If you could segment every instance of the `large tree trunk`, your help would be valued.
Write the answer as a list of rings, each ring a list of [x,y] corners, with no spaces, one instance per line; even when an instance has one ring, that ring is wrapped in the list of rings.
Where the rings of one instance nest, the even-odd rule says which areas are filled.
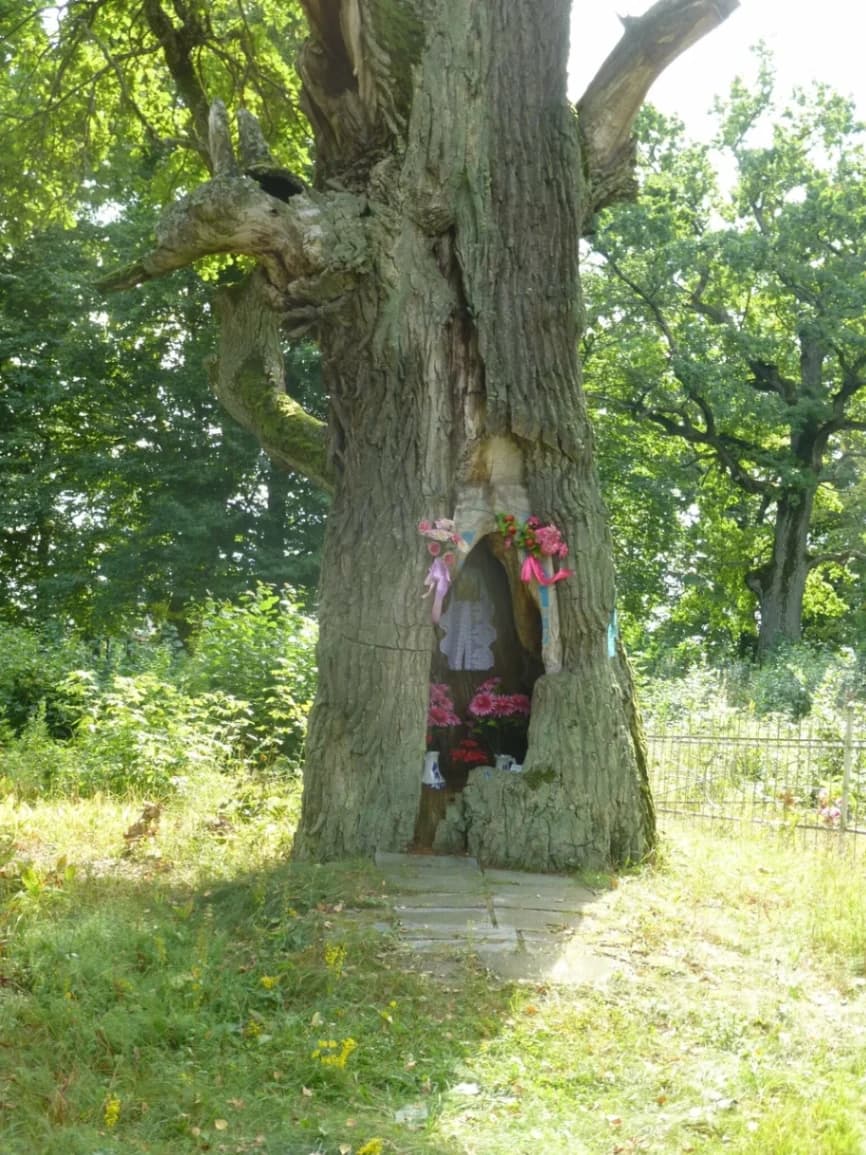
[[[758,657],[763,659],[782,643],[798,642],[802,634],[803,601],[809,570],[808,537],[815,494],[815,489],[804,486],[791,491],[783,491],[777,503],[771,561],[760,570],[751,572],[746,579],[748,584],[759,599]]]
[[[633,689],[625,657],[609,633],[615,597],[611,553],[576,356],[580,312],[578,239],[593,210],[632,189],[631,123],[653,79],[677,54],[731,13],[737,0],[659,0],[622,38],[575,111],[566,100],[569,0],[303,0],[312,35],[301,62],[304,106],[316,136],[317,187],[303,191],[297,181],[255,182],[239,172],[222,106],[211,108],[209,149],[214,179],[164,213],[154,251],[104,280],[106,287],[125,288],[217,251],[251,254],[258,269],[220,297],[221,347],[210,377],[221,401],[283,467],[299,469],[334,492],[323,557],[318,696],[311,716],[297,856],[322,860],[405,848],[412,843],[419,811],[428,696],[436,637],[422,589],[428,557],[416,526],[421,518],[453,517],[467,549],[492,535],[497,511],[538,516],[559,526],[569,545],[573,578],[539,594],[535,612],[514,569],[499,583],[531,674],[532,708],[524,770],[497,794],[472,781],[446,824],[449,839],[493,862],[545,870],[637,861],[653,846],[654,822]],[[280,330],[318,335],[330,411],[327,435],[285,395]],[[241,163],[249,175],[272,163],[254,121],[239,113]],[[526,623],[534,613],[540,642]]]
[[[576,358],[579,313],[578,248],[584,205],[576,119],[565,98],[569,3],[565,0],[521,5],[455,2],[438,4],[420,63],[405,155],[377,177],[371,205],[379,220],[376,256],[351,318],[323,334],[325,383],[332,400],[337,485],[323,562],[319,694],[310,723],[303,812],[295,852],[319,859],[403,848],[412,842],[420,799],[427,698],[435,639],[428,602],[420,601],[426,554],[416,528],[419,518],[457,515],[460,531],[468,495],[491,516],[511,496],[511,511],[549,519],[563,529],[575,577],[557,587],[561,651],[535,686],[528,753],[522,776],[512,776],[497,821],[466,820],[468,844],[487,861],[550,869],[641,859],[653,844],[653,818],[627,668],[621,653],[609,657],[608,628],[615,602],[611,553]]]

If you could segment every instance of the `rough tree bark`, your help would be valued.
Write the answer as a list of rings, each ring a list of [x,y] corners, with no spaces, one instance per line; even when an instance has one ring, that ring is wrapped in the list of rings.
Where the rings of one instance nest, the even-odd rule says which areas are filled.
[[[321,860],[404,848],[412,839],[418,808],[434,632],[421,592],[426,556],[416,528],[420,518],[456,515],[472,506],[481,533],[504,499],[561,527],[576,576],[558,587],[559,646],[534,688],[526,769],[494,803],[482,798],[463,824],[468,846],[488,861],[547,870],[641,859],[653,844],[654,822],[632,685],[624,654],[608,654],[608,627],[615,601],[611,553],[576,356],[580,317],[578,239],[593,211],[632,188],[631,123],[653,79],[677,54],[731,13],[737,0],[664,0],[632,23],[575,112],[565,98],[570,0],[303,0],[311,35],[300,64],[305,108],[318,144],[315,188],[279,202],[238,172],[220,107],[211,116],[212,181],[166,214],[153,252],[105,282],[115,288],[133,284],[215,251],[244,252],[257,258],[257,272],[222,298],[223,340],[212,378],[222,400],[276,458],[334,489],[322,569],[318,696],[311,716],[296,855]],[[326,435],[286,401],[279,348],[280,329],[317,334],[330,409]],[[240,148],[261,161],[263,144],[245,121]]]

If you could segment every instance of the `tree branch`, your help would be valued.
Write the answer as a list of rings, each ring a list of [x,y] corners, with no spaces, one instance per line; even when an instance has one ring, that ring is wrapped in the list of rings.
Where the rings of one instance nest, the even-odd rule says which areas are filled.
[[[329,304],[347,291],[355,272],[363,266],[366,256],[366,239],[361,217],[365,201],[348,193],[307,191],[283,201],[264,191],[255,180],[238,174],[221,104],[217,101],[210,119],[210,150],[215,177],[164,211],[156,230],[156,247],[136,261],[103,277],[97,284],[105,291],[121,290],[164,275],[210,255],[231,253],[252,256],[263,266],[271,284],[291,304],[295,285],[304,304]]]
[[[220,253],[245,254],[255,258],[259,266],[245,281],[219,291],[216,302],[220,323],[219,353],[210,366],[211,383],[220,401],[240,424],[255,434],[265,451],[278,465],[300,472],[327,491],[334,484],[327,456],[325,424],[307,414],[286,392],[281,340],[285,329],[296,335],[314,328],[322,314],[340,308],[367,259],[366,234],[361,218],[365,201],[350,194],[303,192],[281,200],[265,191],[254,179],[240,174],[231,145],[224,106],[216,102],[209,118],[209,152],[214,178],[166,210],[156,230],[156,248],[133,263],[104,277],[99,284],[105,290],[125,289],[193,263],[203,257]],[[249,156],[262,157],[264,145],[249,122],[243,126],[244,147]]]
[[[177,27],[163,9],[158,0],[143,0],[142,10],[152,33],[161,46],[167,66],[176,84],[180,95],[189,110],[193,120],[198,149],[206,159],[205,147],[208,136],[208,101],[195,68],[192,57],[195,49],[208,40],[207,30],[201,13],[195,10],[199,5],[188,8],[176,0],[174,5],[175,13],[181,18],[181,26]]]
[[[702,430],[685,415],[679,413],[679,420],[664,411],[649,408],[641,400],[627,406],[634,416],[642,416],[653,422],[669,435],[679,437],[692,444],[705,446],[712,451],[721,467],[741,489],[751,494],[762,495],[774,492],[776,488],[772,482],[758,478],[748,471],[739,458],[742,453],[760,457],[760,450],[741,439],[717,432],[713,426]]]
[[[389,138],[402,133],[410,112],[413,68],[419,56],[423,35],[419,0],[383,3],[379,0],[300,0],[308,21],[311,35],[297,64],[302,79],[301,106],[313,126],[317,139],[316,158],[317,170],[321,179],[358,168],[365,172]]]
[[[215,301],[220,326],[218,353],[208,366],[211,385],[218,399],[239,424],[254,434],[270,458],[279,466],[299,472],[326,491],[333,490],[333,475],[327,457],[325,423],[311,416],[286,393],[284,364],[279,317],[273,306],[273,291],[260,269],[244,281],[220,290]]]
[[[835,552],[831,552],[811,555],[806,556],[807,566],[810,571],[822,565],[834,563],[843,564],[852,560],[866,560],[866,553],[855,548]]]
[[[658,328],[665,338],[670,356],[675,356],[678,352],[678,346],[672,330],[669,325],[660,307],[654,298],[636,281],[627,274],[617,260],[608,252],[597,245],[597,251],[602,256],[617,278],[639,298],[649,309]]]
[[[577,105],[594,211],[619,199],[627,199],[634,195],[634,145],[631,135],[633,122],[652,84],[679,55],[723,22],[739,5],[739,0],[658,0],[644,15],[627,21],[624,35],[603,64]]]
[[[777,394],[790,406],[797,404],[797,382],[782,375],[776,365],[755,360],[750,360],[748,364],[753,377],[746,382],[756,391]]]

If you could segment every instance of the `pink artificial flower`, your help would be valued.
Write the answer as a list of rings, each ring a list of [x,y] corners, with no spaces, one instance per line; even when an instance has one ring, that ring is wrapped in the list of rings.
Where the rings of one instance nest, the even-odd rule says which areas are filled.
[[[428,725],[432,728],[441,728],[459,725],[461,721],[454,711],[443,706],[431,705],[428,710]]]
[[[491,692],[480,688],[473,697],[468,706],[469,713],[477,717],[485,717],[496,716],[497,710],[497,696]]]
[[[530,714],[531,704],[530,699],[527,695],[516,693],[508,696],[509,709],[508,712],[513,715],[518,715],[527,716]]]
[[[449,687],[444,683],[432,683],[429,688],[429,699],[431,704],[440,705],[451,705],[451,697]]]
[[[417,528],[419,532],[423,533],[427,533],[432,527],[431,523],[427,519],[419,521]]]
[[[435,557],[439,555],[441,550],[440,542],[434,541],[430,541],[427,548],[430,554]]]
[[[500,684],[502,679],[498,675],[484,681],[478,688],[478,691],[492,691]]]
[[[561,558],[568,556],[568,548],[564,542],[558,547],[557,556]]]
[[[449,686],[445,683],[432,683],[429,688],[429,701],[427,721],[428,727],[438,727],[457,726],[461,724],[461,720],[455,711]]]
[[[560,532],[555,526],[542,526],[535,530],[535,536],[537,544],[543,554],[550,556],[557,554],[559,549],[563,542]]]
[[[454,544],[458,544],[460,541],[460,535],[454,532],[451,536],[451,542]]]
[[[538,517],[533,515],[527,518],[526,525],[531,528],[536,528],[542,525],[541,521]]]
[[[451,551],[447,551],[443,556],[443,560],[449,567],[454,565],[456,561],[456,555]]]

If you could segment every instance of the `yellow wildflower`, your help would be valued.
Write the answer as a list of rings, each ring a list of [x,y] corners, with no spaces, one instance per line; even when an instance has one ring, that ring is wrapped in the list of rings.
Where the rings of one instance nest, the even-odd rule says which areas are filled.
[[[347,952],[345,946],[338,944],[329,944],[324,951],[324,959],[326,966],[338,976],[342,974]]]
[[[382,1155],[384,1144],[381,1138],[376,1137],[371,1139],[358,1149],[357,1155]]]
[[[269,990],[276,986],[280,979],[276,976],[264,975],[259,980],[260,984],[264,989]]]
[[[114,1097],[110,1097],[106,1099],[103,1110],[103,1121],[105,1126],[110,1129],[114,1128],[118,1122],[121,1108],[121,1100]]]
[[[345,1038],[339,1043],[335,1040],[319,1040],[317,1048],[311,1053],[311,1057],[318,1060],[322,1065],[340,1068],[345,1068],[348,1058],[357,1046],[357,1042],[352,1038]]]

